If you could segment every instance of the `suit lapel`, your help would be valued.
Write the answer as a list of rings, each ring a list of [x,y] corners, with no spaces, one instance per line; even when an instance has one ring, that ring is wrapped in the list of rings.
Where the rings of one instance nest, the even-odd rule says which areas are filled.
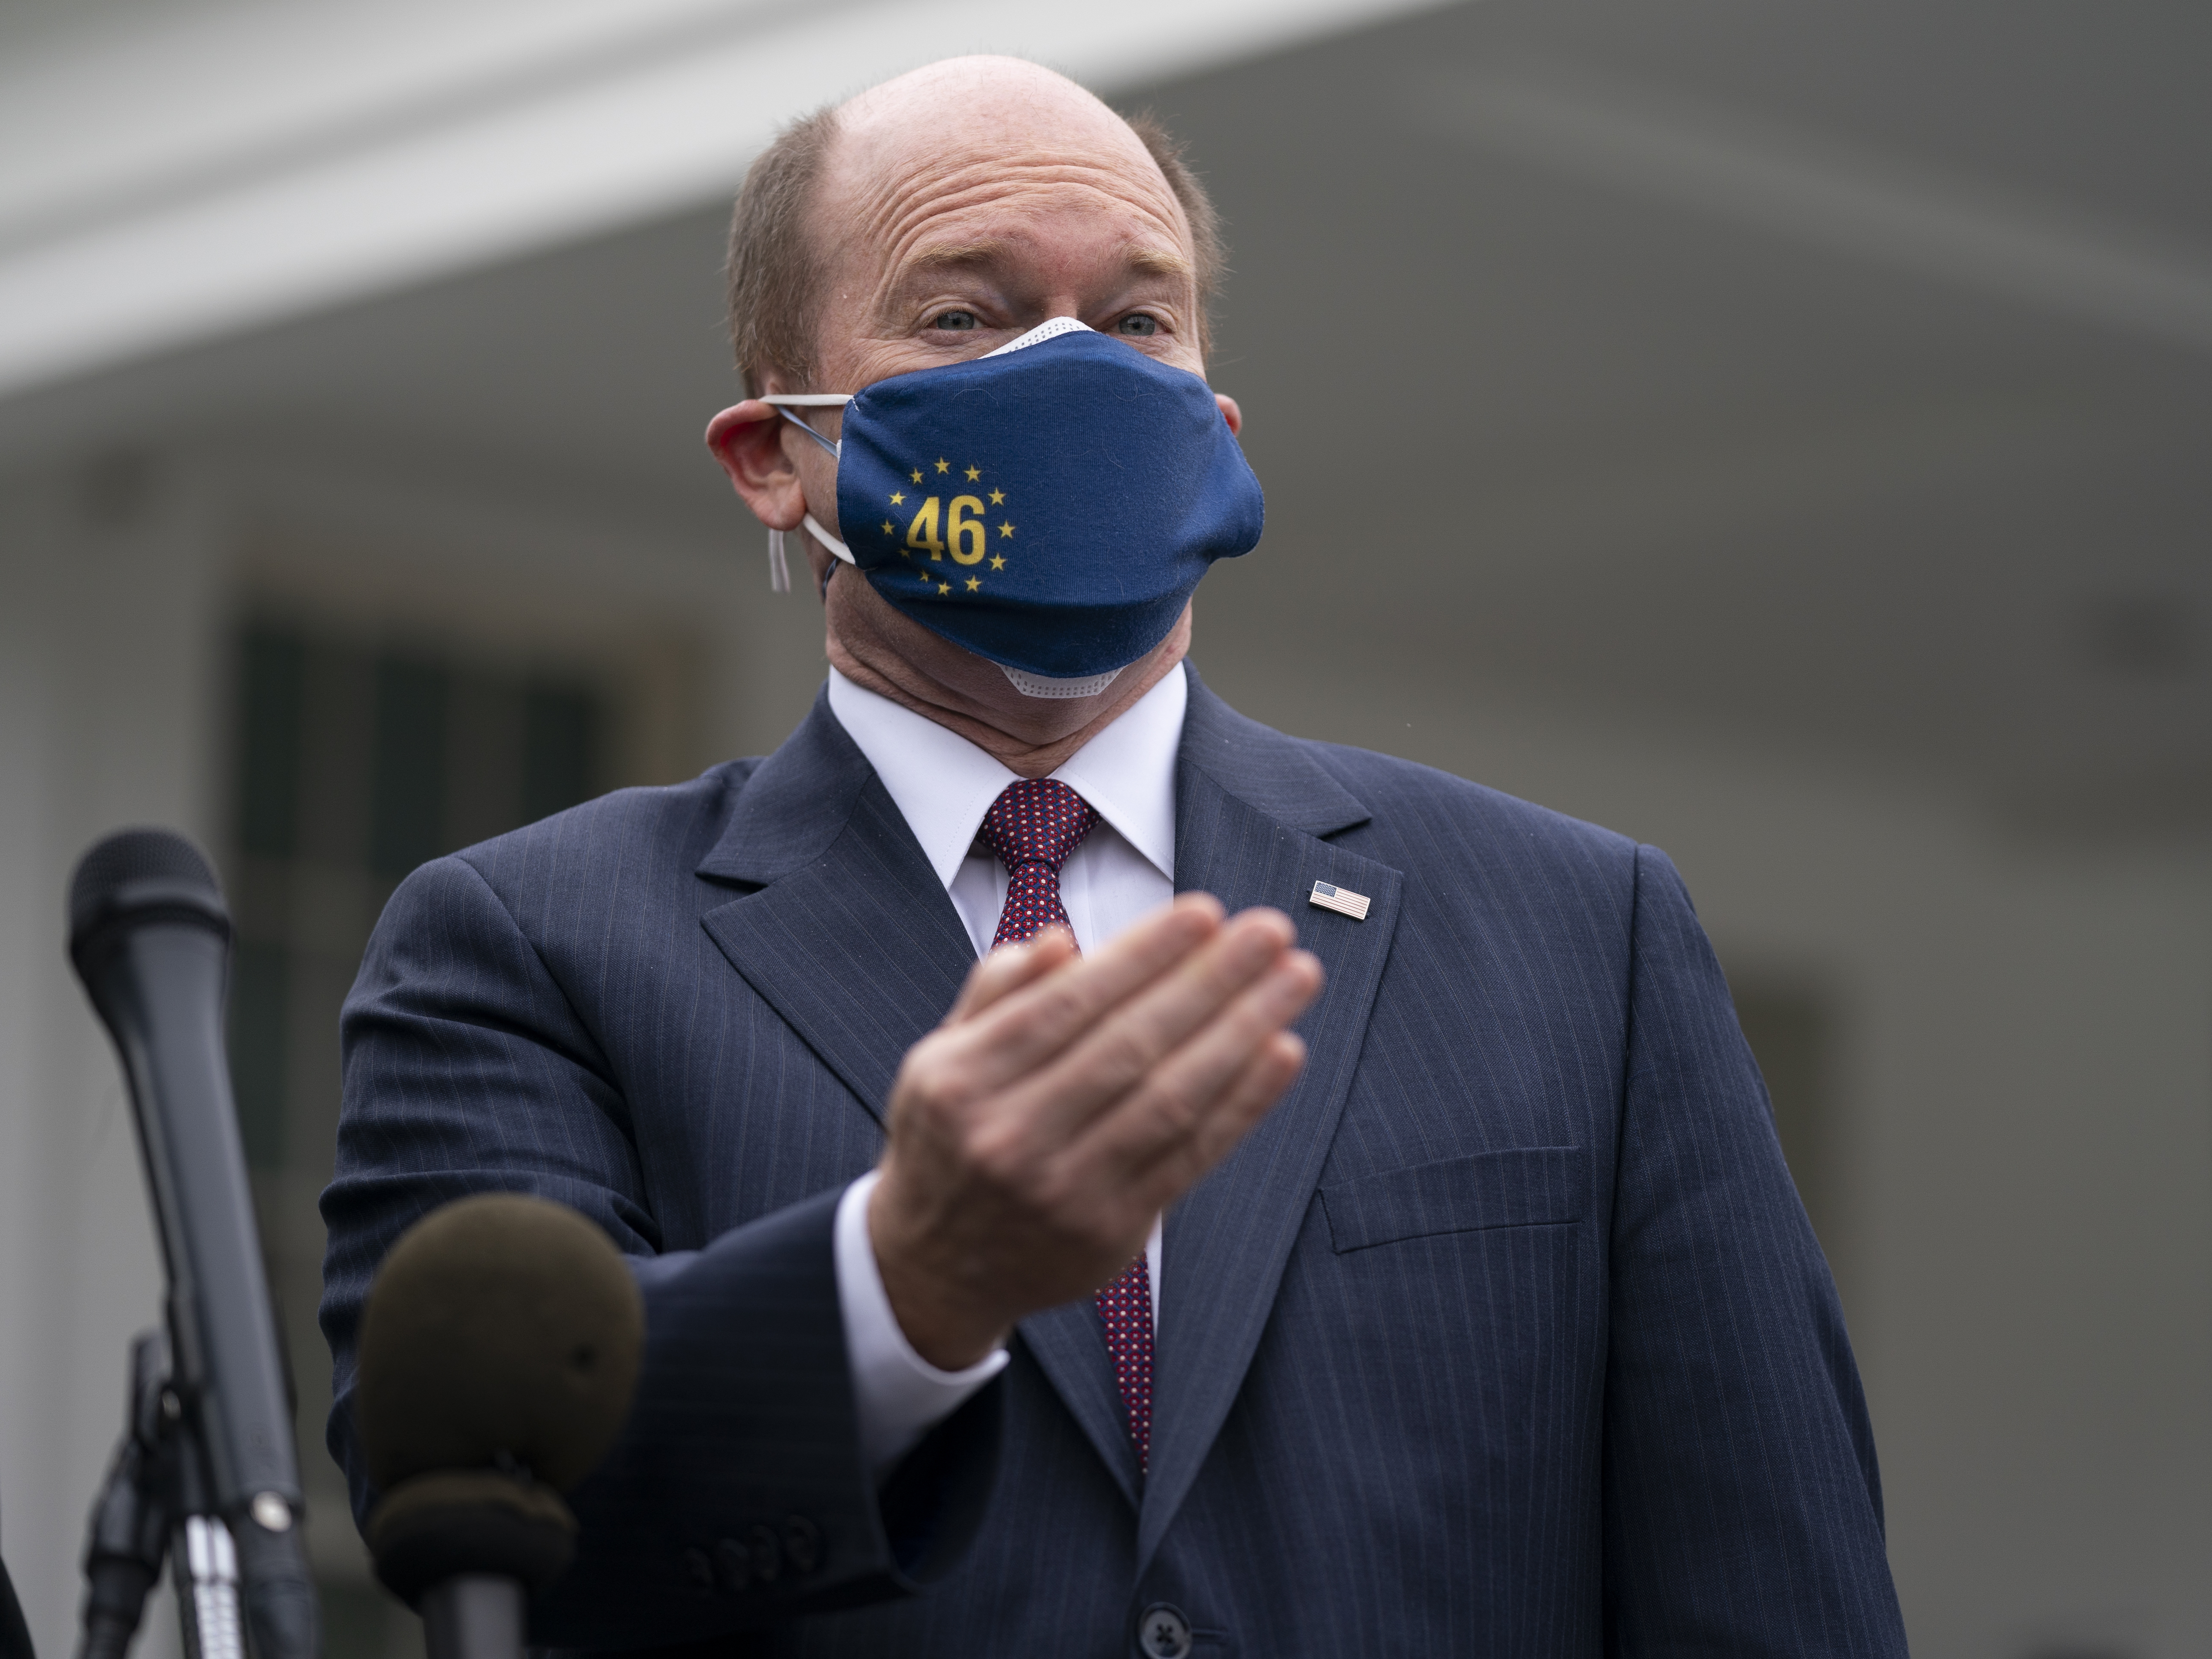
[[[825,695],[796,732],[747,782],[722,836],[696,869],[700,877],[757,889],[707,911],[702,923],[732,966],[799,1036],[882,1125],[890,1089],[904,1053],[941,1020],[975,959],[972,943],[895,803],[828,708]],[[1136,1506],[1138,1474],[1100,1325],[1086,1300],[1022,1321],[1019,1336]]]
[[[1106,1466],[1134,1510],[1141,1497],[1135,1454],[1105,1341],[1103,1328],[1091,1300],[1086,1297],[1021,1321],[1018,1334]]]
[[[1167,1218],[1150,1468],[1141,1486],[1100,1322],[1088,1298],[1023,1322],[1022,1336],[1139,1514],[1139,1573],[1189,1487],[1242,1383],[1334,1131],[1395,923],[1402,878],[1397,871],[1329,845],[1320,837],[1366,821],[1369,812],[1295,741],[1239,715],[1204,688],[1194,669],[1177,772],[1176,890],[1212,892],[1232,913],[1259,903],[1286,910],[1329,975],[1322,997],[1298,1026],[1310,1049],[1301,1080],[1237,1152]],[[1371,898],[1365,921],[1310,908],[1304,901],[1316,879],[1330,881]]]
[[[1232,911],[1269,903],[1291,915],[1303,946],[1321,957],[1328,978],[1321,999],[1297,1026],[1310,1049],[1300,1080],[1238,1149],[1189,1194],[1166,1221],[1151,1462],[1140,1510],[1137,1571],[1141,1574],[1192,1484],[1243,1381],[1336,1128],[1395,930],[1403,881],[1401,872],[1318,838],[1366,819],[1366,811],[1298,744],[1229,710],[1194,678],[1178,781],[1176,888],[1213,892]],[[1328,881],[1372,900],[1360,922],[1306,903],[1314,881]]]
[[[794,734],[749,781],[718,843],[697,868],[700,876],[759,888],[705,912],[702,923],[732,965],[882,1123],[889,1091],[904,1053],[944,1017],[975,958],[972,944],[910,830],[872,770],[830,712],[824,696]]]

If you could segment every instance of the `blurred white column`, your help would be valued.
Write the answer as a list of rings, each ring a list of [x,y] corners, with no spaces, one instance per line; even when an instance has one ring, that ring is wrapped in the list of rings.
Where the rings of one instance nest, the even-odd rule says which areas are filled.
[[[207,514],[182,471],[132,459],[0,487],[0,1541],[40,1654],[58,1656],[73,1650],[84,1520],[122,1423],[130,1337],[160,1319],[160,1271],[134,1128],[113,1052],[76,982],[66,956],[65,885],[81,850],[100,834],[125,824],[159,822],[209,838],[218,592]],[[174,1617],[165,1599],[153,1609],[141,1659],[175,1652]]]

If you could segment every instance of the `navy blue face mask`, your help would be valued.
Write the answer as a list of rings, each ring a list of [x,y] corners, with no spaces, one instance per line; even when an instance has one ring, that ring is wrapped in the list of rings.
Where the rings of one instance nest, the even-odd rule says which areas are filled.
[[[768,398],[839,459],[836,507],[842,542],[808,515],[805,527],[836,556],[858,568],[890,605],[933,632],[998,664],[1030,696],[1088,696],[1164,639],[1213,559],[1246,553],[1261,538],[1264,506],[1260,487],[1205,381],[1069,319],[1057,319],[985,357],[886,379],[853,397],[817,394]],[[789,405],[844,405],[842,441],[833,444],[790,412]]]

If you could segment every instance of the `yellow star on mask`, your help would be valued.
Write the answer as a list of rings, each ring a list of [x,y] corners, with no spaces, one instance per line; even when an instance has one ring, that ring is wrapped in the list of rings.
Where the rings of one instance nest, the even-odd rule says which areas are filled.
[[[971,465],[965,469],[965,477],[969,483],[980,479],[980,469]]]
[[[939,458],[934,464],[937,473],[943,474],[949,471],[949,463],[943,458]]]
[[[990,505],[1001,505],[1004,501],[1004,492],[995,489],[989,494]]]
[[[937,586],[939,595],[948,595],[951,590],[949,583],[941,582]]]
[[[1002,556],[994,556],[990,562],[990,567],[994,570],[999,570],[1004,568],[1006,562]]]
[[[1015,527],[1009,522],[1003,520],[998,528],[1002,538],[1010,538],[1015,533]]]
[[[921,484],[924,479],[921,470],[917,469],[911,471],[910,476],[910,481],[915,484]]]
[[[888,536],[895,533],[895,527],[893,522],[889,520],[883,522],[881,528],[884,533]]]
[[[893,492],[889,498],[889,504],[895,506],[902,504],[904,498],[903,492]]]
[[[980,589],[980,579],[971,576],[966,580],[966,587],[970,592]]]

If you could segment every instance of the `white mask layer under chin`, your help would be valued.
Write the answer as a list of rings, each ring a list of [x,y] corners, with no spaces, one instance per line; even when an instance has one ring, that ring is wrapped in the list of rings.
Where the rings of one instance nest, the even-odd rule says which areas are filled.
[[[1119,668],[1099,675],[1067,678],[1058,678],[1038,676],[1000,664],[1000,669],[1011,684],[1025,696],[1039,699],[1063,700],[1086,697],[1102,693],[1116,680],[1123,670]]]

